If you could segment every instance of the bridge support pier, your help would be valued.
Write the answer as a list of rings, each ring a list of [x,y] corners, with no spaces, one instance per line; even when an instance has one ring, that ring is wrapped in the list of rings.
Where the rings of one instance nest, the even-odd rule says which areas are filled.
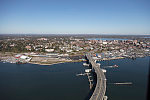
[[[88,74],[90,73],[87,73],[88,78],[90,87],[91,90],[93,86],[93,82],[92,84],[93,80],[89,78],[91,78],[92,77]]]
[[[96,85],[93,93],[91,97],[90,96],[90,100],[107,100],[107,96],[105,96],[106,88],[106,79],[104,73],[100,67],[100,64],[98,64],[97,65],[96,60],[93,59],[91,55],[91,53],[87,53],[86,56],[86,57],[90,64],[91,68],[92,68],[96,75],[96,84],[94,85]]]
[[[103,100],[107,100],[109,98],[106,96],[104,96]]]

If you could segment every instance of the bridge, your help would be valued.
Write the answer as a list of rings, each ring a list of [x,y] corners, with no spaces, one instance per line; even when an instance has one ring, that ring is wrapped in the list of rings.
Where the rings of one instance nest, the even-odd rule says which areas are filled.
[[[95,72],[97,77],[97,81],[95,89],[91,97],[90,96],[90,100],[107,100],[107,96],[105,96],[106,88],[106,78],[101,68],[100,69],[100,65],[96,63],[96,61],[92,58],[91,53],[88,53],[85,55],[88,62],[92,67],[92,68]]]

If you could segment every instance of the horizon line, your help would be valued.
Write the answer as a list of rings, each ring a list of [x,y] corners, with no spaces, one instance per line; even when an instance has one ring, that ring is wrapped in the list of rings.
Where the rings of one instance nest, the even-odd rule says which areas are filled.
[[[9,35],[14,35],[12,34],[17,35],[150,35],[150,33],[143,33],[145,34],[141,33],[142,34],[138,33],[137,34],[131,33],[126,34],[128,33],[0,33],[0,35],[6,35],[4,34]]]

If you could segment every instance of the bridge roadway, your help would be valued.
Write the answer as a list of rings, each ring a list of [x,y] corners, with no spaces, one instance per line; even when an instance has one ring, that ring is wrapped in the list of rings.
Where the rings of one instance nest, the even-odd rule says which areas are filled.
[[[87,53],[86,56],[89,62],[92,66],[93,70],[94,69],[97,76],[97,81],[95,89],[90,99],[91,100],[104,100],[106,89],[106,79],[104,74],[100,67],[95,61],[92,57],[91,54],[92,53]]]

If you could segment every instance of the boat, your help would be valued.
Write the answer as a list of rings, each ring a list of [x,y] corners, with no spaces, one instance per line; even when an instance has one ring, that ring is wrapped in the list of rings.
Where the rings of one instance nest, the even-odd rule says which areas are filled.
[[[89,66],[89,64],[85,63],[82,64],[85,66]]]
[[[82,76],[86,75],[86,73],[82,74],[84,73],[79,73],[81,74],[76,74],[76,76]]]
[[[25,62],[17,61],[16,64],[25,64]]]
[[[88,73],[92,71],[92,69],[85,69],[85,72]]]
[[[112,67],[120,67],[116,65],[115,65]]]

